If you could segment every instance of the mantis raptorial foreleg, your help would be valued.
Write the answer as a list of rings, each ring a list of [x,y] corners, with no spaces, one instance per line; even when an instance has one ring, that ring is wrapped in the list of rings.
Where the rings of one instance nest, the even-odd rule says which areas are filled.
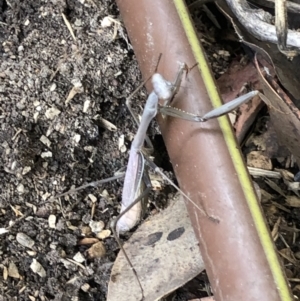
[[[205,122],[211,119],[217,118],[227,114],[231,112],[244,103],[245,103],[251,99],[255,96],[258,95],[262,98],[264,98],[262,94],[258,91],[256,90],[250,92],[235,99],[221,106],[210,111],[202,116],[197,115],[186,112],[174,107],[168,106],[164,106],[160,107],[160,112],[163,114],[182,119],[195,122]]]

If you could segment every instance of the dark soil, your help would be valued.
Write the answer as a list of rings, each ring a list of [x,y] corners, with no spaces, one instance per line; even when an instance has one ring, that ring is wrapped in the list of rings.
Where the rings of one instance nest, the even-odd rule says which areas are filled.
[[[0,172],[1,176],[0,215],[0,227],[5,228],[11,225],[8,233],[0,235],[0,270],[9,270],[7,280],[0,276],[0,300],[27,300],[31,297],[41,300],[70,300],[75,297],[84,300],[105,300],[110,271],[118,249],[113,237],[105,238],[106,255],[102,258],[90,260],[85,251],[90,246],[81,246],[77,244],[90,220],[103,221],[107,229],[111,217],[117,215],[123,181],[112,182],[98,189],[88,189],[61,199],[61,204],[49,198],[76,186],[112,176],[117,170],[126,165],[127,151],[122,153],[118,147],[119,137],[124,134],[127,150],[136,128],[124,105],[125,99],[141,81],[140,73],[132,50],[123,27],[118,27],[118,34],[114,40],[114,26],[102,29],[101,22],[107,15],[118,16],[116,4],[112,1],[100,1],[96,7],[92,1],[52,1],[0,1],[0,101],[0,143],[1,151]],[[16,233],[24,233],[35,242],[31,250],[17,242]],[[62,259],[72,259],[77,252],[81,252],[87,259],[82,264],[85,269],[75,264],[66,264]],[[30,269],[34,257],[46,271],[46,277],[41,277]],[[62,12],[72,25],[76,38],[74,42],[62,17]],[[111,131],[102,126],[101,117],[118,127],[116,131]],[[97,198],[95,214],[91,216],[92,200],[87,196],[91,193]],[[79,93],[66,103],[67,97],[74,86],[79,88]],[[56,229],[49,228],[48,219],[51,214],[56,216]],[[18,270],[15,279],[9,268],[12,262]],[[86,283],[91,287],[86,293],[80,287]],[[142,104],[146,93],[140,92],[138,96]],[[51,109],[59,110],[60,114],[49,115]],[[104,189],[108,190],[109,198],[101,196]],[[88,108],[83,113],[83,107],[88,104]],[[42,142],[41,137],[48,137]]]

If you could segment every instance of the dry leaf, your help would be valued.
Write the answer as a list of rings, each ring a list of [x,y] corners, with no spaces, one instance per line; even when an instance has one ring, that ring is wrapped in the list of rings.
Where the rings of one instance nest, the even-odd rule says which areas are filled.
[[[261,151],[251,151],[247,156],[247,166],[258,168],[266,170],[272,170],[272,163],[269,157],[265,156]]]
[[[287,196],[286,199],[285,199],[289,206],[299,208],[300,206],[300,198],[296,196]]]
[[[145,301],[153,301],[158,300],[183,285],[204,270],[204,265],[199,248],[183,199],[180,195],[168,208],[144,222],[124,245],[125,250],[131,261],[138,275],[144,290]],[[141,292],[136,279],[122,252],[120,252],[114,264],[112,271],[108,289],[107,301],[119,301],[122,295],[122,300],[131,301],[135,301],[141,299]],[[127,288],[130,282],[130,289]]]
[[[68,95],[66,101],[65,99],[65,104],[67,104],[78,94],[83,92],[83,88],[81,87],[76,87],[74,86],[70,91]]]
[[[271,188],[282,196],[285,197],[285,194],[281,188],[273,181],[269,179],[265,179],[265,183],[268,184]]]

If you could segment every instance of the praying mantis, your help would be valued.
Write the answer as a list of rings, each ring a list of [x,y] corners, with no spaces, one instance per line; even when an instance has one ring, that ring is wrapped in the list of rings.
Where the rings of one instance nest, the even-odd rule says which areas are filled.
[[[161,172],[157,166],[144,155],[143,150],[143,145],[146,138],[146,131],[151,121],[156,115],[158,111],[162,114],[184,119],[188,121],[199,122],[205,122],[211,119],[219,117],[232,111],[255,96],[260,94],[259,91],[253,91],[239,97],[224,105],[209,112],[202,116],[198,116],[181,110],[171,106],[170,105],[179,88],[184,72],[187,68],[186,64],[181,64],[174,83],[167,81],[160,74],[156,73],[152,76],[153,91],[149,95],[145,105],[142,117],[138,129],[137,133],[132,143],[127,169],[125,176],[122,199],[122,206],[120,216],[115,220],[116,234],[127,232],[135,226],[139,220],[141,210],[139,201],[144,197],[138,192],[143,178],[145,164],[147,164],[159,173],[187,199],[193,203],[203,215],[212,219],[206,212],[192,201],[186,194]],[[163,105],[159,106],[159,100],[163,101]]]
[[[111,227],[115,237],[121,249],[137,280],[143,296],[143,288],[138,276],[120,242],[118,236],[132,229],[141,219],[142,206],[141,201],[150,190],[151,188],[149,177],[145,171],[145,165],[149,166],[157,172],[168,182],[174,187],[188,200],[193,203],[203,216],[210,219],[215,222],[219,222],[207,214],[205,210],[197,205],[158,168],[147,156],[143,149],[145,141],[152,148],[152,144],[146,134],[149,124],[159,111],[161,114],[183,119],[194,122],[205,122],[211,119],[219,117],[232,111],[255,96],[261,94],[257,91],[253,91],[217,108],[210,111],[202,116],[195,115],[181,110],[171,106],[172,101],[180,86],[183,76],[188,69],[185,63],[180,64],[174,83],[167,81],[160,73],[154,73],[151,78],[153,90],[149,95],[146,102],[140,122],[131,110],[130,99],[133,95],[140,87],[127,99],[127,105],[138,127],[137,132],[132,142],[124,183],[122,197],[121,212],[119,216],[112,221]],[[123,177],[124,174],[87,184],[57,196],[58,197],[71,193],[90,186],[96,186]],[[145,190],[141,189],[144,181],[147,187]],[[161,100],[162,105],[158,104]]]

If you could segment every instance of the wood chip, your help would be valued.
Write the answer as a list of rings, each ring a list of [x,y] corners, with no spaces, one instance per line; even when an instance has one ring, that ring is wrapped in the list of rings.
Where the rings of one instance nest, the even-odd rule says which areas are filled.
[[[95,238],[84,238],[80,240],[79,239],[78,245],[86,245],[93,244],[99,242],[99,239]]]
[[[61,14],[63,19],[72,37],[75,42],[76,42],[76,38],[70,23],[66,17],[62,12]]]
[[[8,276],[8,270],[6,266],[4,266],[3,269],[3,279],[6,280],[7,280]]]
[[[249,166],[247,167],[250,174],[251,175],[255,177],[262,177],[271,178],[280,179],[282,177],[280,172],[278,171],[265,170],[265,169],[251,167]]]
[[[17,218],[18,217],[21,216],[19,217],[23,216],[22,212],[17,208],[16,208],[11,205],[10,206],[14,212]]]
[[[78,94],[83,92],[82,89],[81,89],[74,87],[69,91],[69,93],[65,101],[65,104],[67,104]]]
[[[32,251],[28,250],[27,253],[28,255],[33,257],[37,255],[37,252],[36,251]]]
[[[281,221],[281,217],[279,217],[274,225],[274,226],[271,232],[271,235],[273,239],[273,241],[276,241],[278,237],[279,226]]]
[[[99,120],[102,126],[110,131],[114,132],[117,131],[117,127],[113,124],[107,120],[103,118],[100,117]]]

